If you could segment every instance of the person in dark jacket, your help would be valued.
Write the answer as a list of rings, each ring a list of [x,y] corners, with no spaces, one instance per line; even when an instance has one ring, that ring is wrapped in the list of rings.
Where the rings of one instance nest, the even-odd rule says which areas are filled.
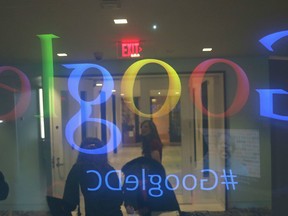
[[[3,173],[0,170],[0,200],[5,200],[7,198],[9,191],[9,187],[6,181],[5,180]]]
[[[128,214],[132,214],[135,212],[141,216],[150,216],[154,212],[161,212],[176,211],[179,213],[181,213],[179,205],[177,199],[173,190],[168,189],[173,187],[171,185],[168,181],[165,181],[166,177],[166,173],[164,168],[162,164],[151,158],[147,157],[139,157],[132,160],[127,163],[122,167],[122,171],[125,177],[123,187],[124,201],[124,205]]]
[[[65,202],[67,210],[74,211],[79,203],[79,186],[84,197],[85,207],[85,216],[91,216],[99,215],[104,216],[122,216],[121,206],[123,201],[123,196],[120,182],[118,176],[113,167],[108,164],[107,154],[85,154],[80,152],[77,161],[69,172],[66,182],[64,191],[63,200]],[[100,140],[96,138],[87,138],[81,143],[81,148],[88,149],[96,149],[104,146]]]

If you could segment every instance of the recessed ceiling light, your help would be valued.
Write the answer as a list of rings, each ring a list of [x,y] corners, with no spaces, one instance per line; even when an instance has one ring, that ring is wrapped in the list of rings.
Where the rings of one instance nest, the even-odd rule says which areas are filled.
[[[157,29],[157,25],[153,25],[152,29],[153,28],[155,31]]]
[[[68,55],[65,53],[58,53],[57,56],[62,57],[66,57]]]
[[[101,87],[102,85],[102,83],[96,83],[97,88],[98,87]]]
[[[132,55],[129,57],[134,58],[140,57],[140,54],[138,53],[136,54],[130,54]]]
[[[127,19],[114,19],[114,23],[117,24],[127,24],[128,23]]]
[[[211,52],[212,50],[212,48],[203,48],[202,51],[205,52]]]

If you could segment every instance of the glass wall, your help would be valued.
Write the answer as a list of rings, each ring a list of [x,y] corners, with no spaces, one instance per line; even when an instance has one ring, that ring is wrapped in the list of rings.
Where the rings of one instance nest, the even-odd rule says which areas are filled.
[[[50,215],[47,197],[63,198],[67,177],[76,162],[79,154],[100,157],[107,154],[110,166],[114,168],[119,180],[117,187],[109,187],[109,177],[98,176],[98,187],[95,193],[105,186],[112,191],[122,191],[122,186],[130,184],[130,191],[142,190],[155,200],[165,198],[165,190],[174,193],[181,210],[188,214],[194,212],[230,212],[233,216],[241,212],[260,215],[280,215],[285,207],[283,197],[287,197],[287,174],[283,173],[287,160],[285,150],[287,112],[285,74],[288,67],[286,58],[271,59],[268,55],[232,55],[212,57],[202,56],[166,56],[159,58],[155,50],[155,56],[129,58],[119,57],[93,60],[89,59],[68,60],[56,58],[56,51],[68,37],[59,39],[57,31],[46,34],[39,28],[31,49],[38,50],[39,61],[22,59],[14,63],[13,58],[5,61],[0,59],[0,97],[2,101],[0,108],[0,170],[3,175],[1,188],[0,215]],[[160,164],[165,173],[161,183],[153,181],[152,174],[143,173],[149,169],[142,168],[141,179],[137,179],[136,171],[132,182],[123,171],[123,166],[138,157],[143,157]],[[161,141],[160,162],[145,153],[142,123],[146,120],[152,120],[156,127]],[[88,138],[99,138],[104,145],[93,150],[84,148],[81,143]],[[79,193],[81,213],[85,215],[85,192]],[[144,190],[143,182],[150,184],[150,188]],[[5,194],[5,181],[9,186],[9,192]],[[127,215],[123,202],[121,206],[123,214]],[[77,207],[71,214],[77,215]],[[85,34],[78,39],[85,40]],[[151,153],[154,147],[149,145]]]

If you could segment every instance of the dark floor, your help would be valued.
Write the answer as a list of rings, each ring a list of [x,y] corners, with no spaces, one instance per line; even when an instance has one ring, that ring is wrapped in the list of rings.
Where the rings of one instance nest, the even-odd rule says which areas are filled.
[[[228,210],[224,212],[185,212],[182,213],[181,216],[271,216],[271,210],[267,209],[260,209],[252,208],[250,209],[234,209]]]
[[[201,212],[196,211],[194,212],[184,212],[180,215],[183,216],[271,216],[271,210],[267,209],[260,209],[253,208],[249,209],[233,209],[223,212],[207,212],[209,211]],[[51,216],[51,214],[47,212],[26,212],[20,211],[14,212],[4,211],[0,211],[0,216]],[[164,215],[165,214],[161,214],[161,216]],[[278,216],[282,216],[284,215],[280,215]]]

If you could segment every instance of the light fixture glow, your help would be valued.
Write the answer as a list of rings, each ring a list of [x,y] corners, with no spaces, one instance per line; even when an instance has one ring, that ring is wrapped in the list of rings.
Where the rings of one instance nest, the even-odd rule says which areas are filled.
[[[68,55],[65,53],[57,53],[57,56],[62,57],[66,57]]]
[[[203,48],[202,51],[205,52],[211,52],[212,50],[212,48]]]
[[[0,123],[3,123],[5,121],[1,120],[0,119]]]
[[[136,54],[131,54],[131,58],[141,57],[140,56],[140,54],[138,53]]]
[[[114,93],[117,91],[114,89],[111,91]]]
[[[128,23],[127,19],[114,19],[114,23],[117,24],[127,24]]]
[[[153,25],[153,29],[156,30],[157,29],[157,25]]]
[[[43,94],[43,90],[41,87],[39,90],[39,103],[40,119],[39,117],[40,121],[40,135],[42,139],[45,139],[45,131],[44,116],[44,107]]]
[[[100,87],[104,84],[100,83],[96,83],[97,88],[98,87]]]

